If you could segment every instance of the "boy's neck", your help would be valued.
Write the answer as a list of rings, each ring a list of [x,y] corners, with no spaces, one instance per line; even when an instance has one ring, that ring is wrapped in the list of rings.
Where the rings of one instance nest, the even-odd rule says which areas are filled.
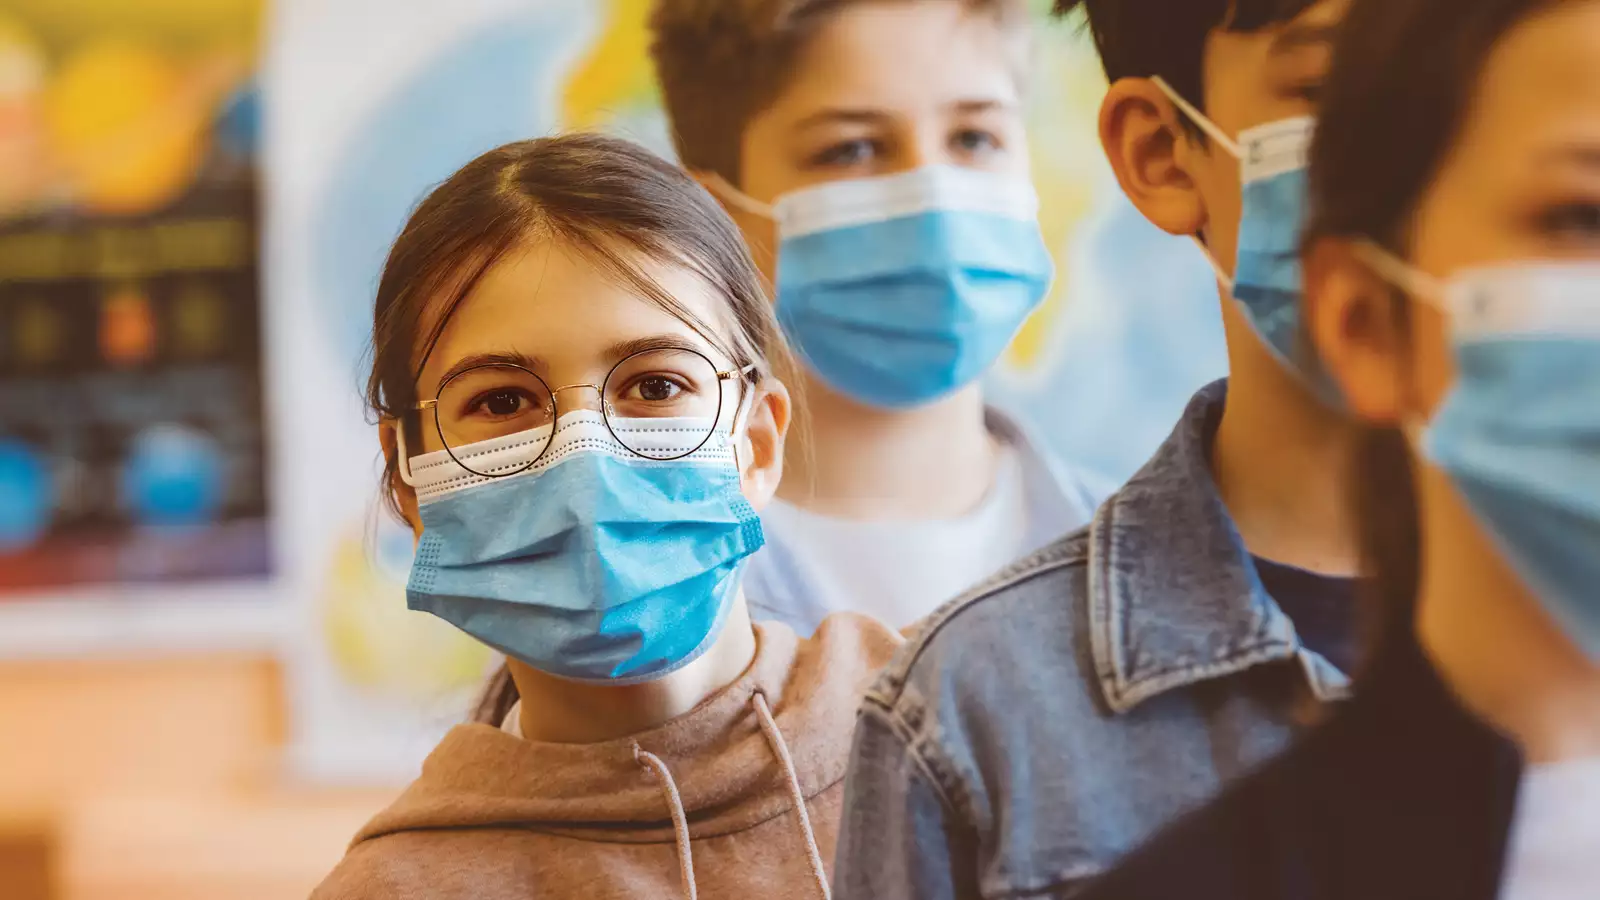
[[[1296,376],[1275,359],[1230,300],[1225,300],[1223,317],[1229,350],[1230,377],[1225,409],[1212,446],[1211,467],[1221,497],[1247,549],[1256,556],[1326,575],[1353,576],[1359,572],[1359,548],[1349,511],[1348,470],[1353,434],[1338,413],[1325,407]]]
[[[808,372],[803,374],[801,401],[809,412],[791,436],[785,456],[785,470],[778,497],[792,505],[822,515],[861,520],[933,519],[958,517],[979,505],[991,487],[998,459],[998,445],[987,429],[981,385],[974,384],[929,405],[908,410],[885,410],[868,406],[837,393]]]

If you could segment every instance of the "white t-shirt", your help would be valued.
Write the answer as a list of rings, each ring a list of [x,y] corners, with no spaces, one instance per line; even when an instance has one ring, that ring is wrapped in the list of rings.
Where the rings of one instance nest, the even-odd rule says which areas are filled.
[[[1086,478],[1062,472],[1018,423],[991,407],[987,424],[1002,447],[996,480],[981,505],[958,519],[863,521],[818,515],[778,500],[762,514],[767,546],[752,557],[743,579],[746,596],[755,619],[783,621],[803,636],[813,633],[824,617],[836,611],[859,611],[901,630],[1021,557],[1085,525],[1106,491],[1091,487]]]
[[[1508,855],[1501,900],[1586,900],[1600,896],[1600,758],[1532,767],[1524,774]]]

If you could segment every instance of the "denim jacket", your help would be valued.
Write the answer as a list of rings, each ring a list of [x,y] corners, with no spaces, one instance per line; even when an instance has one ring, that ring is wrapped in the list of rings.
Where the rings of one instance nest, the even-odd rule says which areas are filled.
[[[1183,818],[1125,858],[1083,891],[1083,900],[1213,897],[1241,900],[1490,900],[1502,896],[1524,765],[1517,745],[1468,712],[1434,668],[1403,618],[1367,666],[1358,694],[1287,752],[1225,790],[1220,798]],[[1545,884],[1539,876],[1560,877],[1560,854],[1541,856],[1534,885],[1507,885],[1504,896],[1562,897],[1557,880]]]
[[[1349,680],[1330,663],[1301,645],[1290,619],[1266,593],[1212,481],[1208,454],[1226,396],[1225,381],[1197,393],[1171,437],[1139,473],[1103,504],[1088,527],[1021,561],[933,615],[868,692],[857,723],[834,882],[839,900],[1063,897],[1071,893],[1168,822],[1218,793],[1222,785],[1284,749],[1294,734],[1318,716],[1323,702],[1344,697]]]

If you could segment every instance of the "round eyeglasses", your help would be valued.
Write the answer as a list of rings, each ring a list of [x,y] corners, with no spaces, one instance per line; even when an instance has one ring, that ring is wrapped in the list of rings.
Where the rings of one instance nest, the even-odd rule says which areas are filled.
[[[723,414],[723,382],[746,379],[756,368],[752,365],[722,372],[707,356],[690,349],[662,348],[638,351],[617,362],[600,385],[581,383],[551,388],[542,378],[522,366],[506,363],[483,364],[457,372],[440,386],[436,399],[416,403],[417,410],[433,409],[440,441],[453,460],[468,472],[485,477],[504,477],[521,473],[537,463],[552,443],[560,413],[559,394],[588,389],[600,395],[600,410],[609,431],[619,444],[639,457],[655,460],[681,459],[700,449],[711,438]],[[465,449],[477,443],[526,433],[532,443],[527,462],[509,471],[497,465],[493,472],[476,469]],[[672,441],[670,450],[644,438],[660,431],[639,427],[635,420],[680,419],[673,427],[683,439]]]

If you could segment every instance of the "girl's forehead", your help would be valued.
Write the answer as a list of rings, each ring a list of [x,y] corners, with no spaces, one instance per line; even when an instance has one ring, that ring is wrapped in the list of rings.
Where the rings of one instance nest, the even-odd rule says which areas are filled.
[[[514,250],[490,266],[456,307],[426,362],[423,372],[442,371],[464,357],[481,354],[513,351],[548,359],[551,365],[571,369],[587,367],[607,348],[619,342],[657,336],[676,336],[700,348],[718,364],[728,362],[724,353],[689,322],[665,308],[620,274],[608,270],[590,256],[547,241]],[[687,266],[665,264],[637,255],[624,261],[725,343],[732,317],[726,299]]]

